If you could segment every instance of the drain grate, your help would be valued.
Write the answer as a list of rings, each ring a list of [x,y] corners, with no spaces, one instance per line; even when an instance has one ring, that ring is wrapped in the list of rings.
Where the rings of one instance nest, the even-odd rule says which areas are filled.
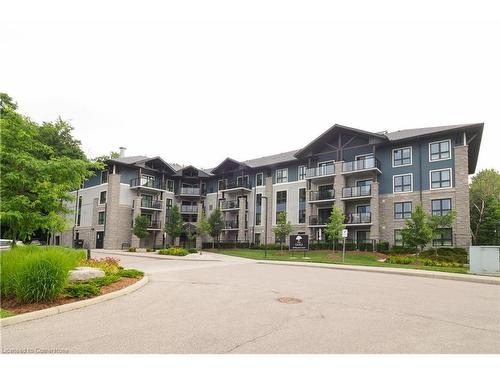
[[[281,297],[277,299],[277,301],[282,303],[289,304],[296,304],[304,302],[300,299],[292,297]]]

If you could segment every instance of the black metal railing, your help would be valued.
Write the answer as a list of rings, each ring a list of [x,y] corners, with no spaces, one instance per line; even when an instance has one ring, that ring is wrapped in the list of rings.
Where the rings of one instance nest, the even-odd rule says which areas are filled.
[[[248,181],[242,180],[244,181],[238,180],[237,181],[233,181],[225,182],[226,181],[221,182],[219,186],[220,190],[224,190],[240,188],[251,189],[251,185]]]
[[[371,194],[371,187],[370,185],[366,185],[364,186],[348,187],[344,187],[342,191],[342,194],[343,198],[363,197],[370,196]]]
[[[198,196],[203,195],[202,193],[202,189],[198,187],[181,187],[180,190],[180,195]]]
[[[225,221],[224,225],[224,229],[237,229],[239,228],[239,224],[237,220],[233,220],[229,221]]]
[[[371,223],[371,213],[347,213],[346,216],[345,223],[348,224],[356,224]]]
[[[311,201],[315,201],[330,200],[335,198],[335,194],[333,189],[328,189],[330,190],[315,191],[311,191],[310,193],[309,200]]]
[[[330,165],[326,165],[318,167],[312,168],[308,168],[306,171],[306,178],[318,177],[325,176],[334,175],[335,173],[335,166],[336,165],[332,164]]]
[[[154,200],[142,198],[141,201],[141,208],[162,209],[162,201],[160,200],[152,199]]]
[[[326,225],[328,222],[329,217],[327,216],[315,215],[311,215],[309,218],[309,225]]]
[[[239,207],[239,200],[223,200],[225,201],[221,201],[221,209],[225,210],[234,209],[238,209]]]
[[[153,220],[151,221],[150,221],[147,227],[149,228],[147,229],[160,229],[161,227],[161,222],[158,220]]]
[[[377,168],[380,169],[380,161],[374,157],[370,157],[370,158],[361,159],[352,161],[344,161],[342,164],[342,171],[345,172],[350,172],[359,171]]]
[[[197,213],[198,211],[198,207],[195,205],[181,205],[180,211],[182,212],[180,213]]]
[[[153,179],[135,178],[131,180],[130,181],[130,187],[143,187],[164,190],[166,189],[165,183],[159,180]]]

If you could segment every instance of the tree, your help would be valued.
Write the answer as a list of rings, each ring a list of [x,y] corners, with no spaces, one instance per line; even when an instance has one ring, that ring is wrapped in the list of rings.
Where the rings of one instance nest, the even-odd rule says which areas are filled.
[[[216,247],[215,246],[215,241],[216,237],[218,239],[222,230],[224,227],[224,221],[220,209],[217,208],[213,210],[208,219],[208,223],[209,233],[212,238],[212,248]]]
[[[287,213],[284,211],[278,215],[278,219],[276,225],[276,226],[273,230],[277,239],[279,240],[280,244],[281,250],[283,250],[283,243],[286,239],[286,238],[292,231],[293,230],[291,224],[287,219]]]
[[[175,244],[175,239],[181,235],[183,230],[182,225],[182,219],[177,205],[174,205],[171,210],[169,215],[166,221],[165,228],[165,232],[170,236],[172,244]]]
[[[345,216],[340,208],[336,207],[332,207],[331,213],[328,221],[325,228],[325,234],[331,238],[332,242],[332,251],[334,252],[334,248],[335,240],[339,239],[342,231],[345,227],[344,220],[345,222]]]
[[[111,151],[109,154],[105,155],[101,155],[91,160],[104,163],[106,161],[110,159],[115,159],[120,157],[120,153],[115,151]]]
[[[206,218],[205,213],[203,210],[197,224],[197,232],[200,237],[202,237],[208,234],[210,230],[210,226]],[[200,253],[201,255],[201,250]]]
[[[431,242],[436,236],[440,228],[446,227],[450,227],[453,223],[457,214],[453,211],[445,215],[439,216],[433,216],[426,214],[421,204],[418,204],[410,219],[405,219],[405,227],[402,231],[403,242],[409,246],[417,249],[419,254],[423,250],[425,246]]]
[[[7,108],[8,108],[14,111],[17,110],[17,104],[8,94],[4,93],[0,93],[0,115],[2,115]]]
[[[473,177],[469,188],[470,202],[470,221],[473,245],[495,245],[497,240],[497,227],[500,223],[500,173],[493,169],[486,169],[481,171]]]
[[[78,159],[87,160],[86,156],[81,149],[81,142],[72,136],[73,127],[67,122],[63,120],[59,117],[55,122],[45,122],[38,128],[38,137],[40,141],[50,146],[53,150],[56,156],[64,157],[65,156],[74,159]]]
[[[148,230],[147,230],[149,223],[149,217],[139,215],[135,218],[133,230],[134,235],[138,237],[140,239],[146,238],[148,235]]]
[[[7,235],[14,240],[20,239],[25,241],[30,239],[35,231],[41,231],[45,233],[56,230],[61,231],[67,227],[66,216],[71,212],[67,203],[75,198],[68,192],[78,189],[84,180],[90,177],[95,173],[91,170],[101,167],[99,163],[92,163],[85,159],[73,158],[55,149],[53,144],[46,142],[40,135],[40,126],[26,117],[19,114],[9,105],[2,104],[2,110],[0,118],[0,129],[1,133],[0,146],[0,193],[1,197],[0,210],[0,219],[7,228]]]

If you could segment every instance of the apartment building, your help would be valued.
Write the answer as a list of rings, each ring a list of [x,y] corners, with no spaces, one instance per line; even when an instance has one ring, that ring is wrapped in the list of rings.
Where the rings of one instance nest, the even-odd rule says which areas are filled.
[[[173,205],[179,205],[186,231],[194,231],[202,212],[208,216],[216,207],[221,210],[225,223],[221,240],[237,242],[274,243],[273,228],[280,212],[286,212],[295,234],[310,234],[312,240],[325,241],[324,231],[332,206],[339,207],[345,213],[349,239],[359,244],[383,241],[398,245],[402,244],[401,230],[417,204],[422,204],[425,210],[434,215],[442,215],[454,209],[458,214],[452,228],[442,228],[439,237],[434,240],[435,246],[465,246],[470,245],[468,175],[475,172],[484,123],[433,127],[374,133],[336,124],[301,149],[245,161],[227,158],[214,168],[204,171],[193,166],[183,167],[167,163],[161,157],[125,156],[108,160],[106,169],[87,181],[75,195],[73,215],[68,218],[70,229],[55,236],[56,240],[70,246],[75,239],[82,239],[92,248],[160,247],[171,241],[162,229]],[[149,237],[141,241],[131,233],[134,220],[139,215],[148,216],[150,225]],[[210,239],[197,237],[197,246]],[[185,235],[176,241],[186,241]]]

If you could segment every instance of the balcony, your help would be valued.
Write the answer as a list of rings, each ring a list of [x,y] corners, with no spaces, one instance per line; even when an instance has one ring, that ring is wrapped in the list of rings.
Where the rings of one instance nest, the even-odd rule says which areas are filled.
[[[380,168],[381,168],[379,160],[373,157],[357,160],[345,162],[342,163],[342,173],[352,173],[362,171],[372,170],[376,170],[381,174]]]
[[[320,177],[331,176],[335,174],[335,165],[331,164],[333,165],[327,165],[314,168],[308,168],[306,171],[306,179],[310,179]]]
[[[198,212],[198,206],[196,205],[181,205],[180,210],[181,213],[192,214],[197,214]]]
[[[131,180],[130,181],[130,187],[136,189],[151,190],[155,191],[160,190],[164,190],[166,189],[166,185],[162,181],[155,179],[136,178]]]
[[[186,196],[195,197],[199,197],[204,195],[204,192],[198,187],[181,187],[178,194],[180,196]]]
[[[335,194],[333,189],[329,190],[315,191],[310,191],[309,200],[309,202],[333,201],[335,198]]]
[[[309,218],[309,226],[325,226],[328,222],[329,218],[328,216],[312,215]]]
[[[251,185],[248,181],[232,181],[228,182],[222,181],[219,186],[219,191],[237,190],[240,191],[251,191]]]
[[[344,199],[359,198],[364,198],[371,197],[371,187],[372,186],[368,185],[367,186],[345,187],[343,188],[342,193],[342,198]]]
[[[150,230],[158,230],[162,229],[161,226],[161,222],[158,220],[153,220],[149,222],[147,227],[149,231]]]
[[[371,213],[348,213],[350,214],[346,214],[345,224],[371,224]]]
[[[239,204],[239,200],[222,200],[221,203],[220,208],[221,206],[221,210],[238,210],[240,206]]]
[[[162,208],[162,202],[161,200],[153,199],[154,200],[142,198],[141,201],[140,208],[143,209],[161,210]]]
[[[239,228],[239,224],[237,220],[233,220],[231,221],[226,221],[224,222],[224,226],[223,230],[238,230]]]

